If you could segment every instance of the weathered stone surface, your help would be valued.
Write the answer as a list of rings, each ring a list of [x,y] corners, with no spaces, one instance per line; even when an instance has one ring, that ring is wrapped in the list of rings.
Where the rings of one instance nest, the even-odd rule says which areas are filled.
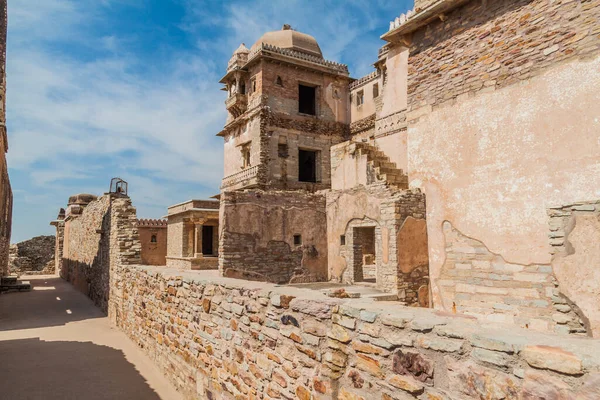
[[[506,354],[479,348],[474,348],[472,352],[472,357],[477,360],[496,365],[501,366],[507,366],[510,361],[510,359]]]
[[[418,346],[422,347],[422,348],[445,352],[456,352],[462,349],[464,343],[460,340],[452,339],[448,339],[437,337],[422,336],[417,338],[416,342]]]
[[[328,337],[329,337],[343,343],[347,343],[351,341],[351,337],[348,331],[342,327],[338,325],[333,325],[328,333]]]
[[[413,394],[417,394],[422,392],[424,387],[422,383],[419,382],[410,376],[394,375],[387,380],[391,385],[395,387]]]
[[[571,400],[575,399],[574,394],[566,383],[557,378],[542,374],[536,371],[528,370],[525,375],[523,386],[520,398],[524,400],[538,400],[542,399],[563,400]]]
[[[457,392],[471,397],[493,400],[500,400],[509,399],[516,400],[519,398],[520,386],[518,379],[499,371],[484,367],[479,366],[471,361],[464,362],[455,360],[447,356],[445,359],[449,369],[448,374],[453,392]]]
[[[305,314],[311,315],[318,318],[326,319],[331,318],[333,308],[337,303],[333,302],[329,302],[325,300],[315,301],[300,299],[295,299],[290,302],[291,309]]]
[[[529,346],[524,348],[520,355],[532,367],[543,369],[548,369],[570,375],[577,375],[582,373],[582,363],[581,359],[571,353],[556,347],[544,346]]]
[[[433,362],[419,353],[410,351],[400,350],[393,354],[393,370],[396,374],[412,376],[421,382],[425,382],[433,378],[434,366]]]

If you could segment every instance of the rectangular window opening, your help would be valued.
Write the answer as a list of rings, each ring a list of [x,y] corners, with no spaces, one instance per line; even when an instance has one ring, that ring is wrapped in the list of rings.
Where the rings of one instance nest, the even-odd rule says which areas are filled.
[[[364,90],[363,92],[362,90],[358,92],[357,95],[356,102],[358,107],[364,103]]]
[[[373,85],[373,98],[377,98],[379,95],[379,86],[377,83]]]
[[[340,245],[346,245],[346,237],[345,235],[341,235],[340,238]]]
[[[298,234],[293,236],[294,245],[298,246],[301,245],[302,245],[302,239],[301,235]]]
[[[251,158],[250,143],[247,143],[241,146],[242,164],[242,170],[251,166]]]
[[[307,86],[300,84],[299,87],[299,112],[305,114],[312,115],[316,115],[316,87]]]
[[[300,182],[308,182],[317,183],[317,151],[303,150],[299,150],[298,164],[299,168],[299,174],[298,178]]]

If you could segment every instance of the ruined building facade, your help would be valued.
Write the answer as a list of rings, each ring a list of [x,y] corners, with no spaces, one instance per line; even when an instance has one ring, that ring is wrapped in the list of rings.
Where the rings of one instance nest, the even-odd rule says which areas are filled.
[[[348,138],[348,111],[346,106],[350,79],[347,67],[324,59],[318,44],[313,37],[284,26],[283,30],[265,33],[249,50],[243,44],[234,52],[222,81],[228,94],[226,102],[228,117],[225,127],[218,135],[224,138],[225,172],[221,187],[219,258],[219,268],[225,276],[269,281],[279,283],[317,281],[327,280],[326,202],[324,194],[318,191],[331,188],[330,148]]]
[[[0,2],[0,277],[8,272],[8,264],[12,217],[12,206],[13,196],[8,173],[8,169],[6,159],[6,154],[8,150],[8,141],[6,125],[6,50],[7,28],[7,1],[4,0]]]
[[[404,302],[542,330],[554,330],[564,333],[588,333],[600,324],[591,304],[600,293],[598,279],[583,288],[574,277],[592,266],[560,262],[563,272],[558,273],[555,247],[563,244],[580,212],[595,212],[599,183],[598,96],[599,2],[592,0],[566,1],[529,0],[471,1],[417,1],[414,10],[392,21],[370,75],[350,80],[345,66],[325,61],[314,38],[288,28],[266,34],[248,50],[243,44],[233,53],[224,79],[229,117],[221,135],[225,140],[225,170],[221,198],[220,268],[224,275],[279,282],[333,281],[351,283],[374,281],[378,288],[396,294]],[[548,229],[548,213],[556,207],[571,207],[574,219]],[[580,243],[580,250],[598,240],[600,230],[594,224],[589,243]]]
[[[176,268],[200,270],[218,269],[218,238],[219,216],[219,202],[214,200],[191,200],[186,202],[174,205],[168,208],[167,222],[168,226],[167,233],[167,249],[166,266]]]

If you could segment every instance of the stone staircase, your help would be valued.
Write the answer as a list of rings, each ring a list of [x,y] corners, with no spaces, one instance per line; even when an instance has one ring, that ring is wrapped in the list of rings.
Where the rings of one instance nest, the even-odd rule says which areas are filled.
[[[370,184],[380,182],[385,182],[389,185],[401,190],[408,189],[408,176],[400,169],[398,169],[395,163],[391,161],[387,155],[376,147],[365,142],[354,142],[352,152],[356,155],[366,155],[367,159],[367,172]]]
[[[27,291],[31,290],[31,285],[29,281],[19,281],[17,275],[12,275],[10,276],[5,276],[0,279],[0,292],[17,291]]]

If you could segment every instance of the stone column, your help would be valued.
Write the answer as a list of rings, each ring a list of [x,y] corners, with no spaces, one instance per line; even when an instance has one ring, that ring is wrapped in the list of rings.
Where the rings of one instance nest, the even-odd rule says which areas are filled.
[[[195,258],[199,258],[203,257],[202,246],[202,231],[204,221],[199,221],[195,222]]]

